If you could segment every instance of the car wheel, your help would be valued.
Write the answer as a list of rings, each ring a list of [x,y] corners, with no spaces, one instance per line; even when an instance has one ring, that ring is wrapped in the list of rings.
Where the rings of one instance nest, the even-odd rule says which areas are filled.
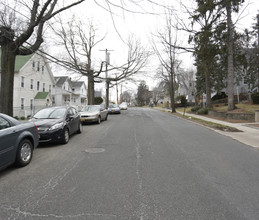
[[[65,128],[62,135],[61,142],[63,144],[67,144],[69,141],[69,132],[68,128]]]
[[[108,118],[108,112],[105,118],[105,122]]]
[[[79,129],[78,127],[77,133],[80,134],[82,131],[82,123],[80,121],[79,125]]]
[[[18,147],[16,158],[15,165],[21,167],[25,166],[29,164],[32,158],[33,152],[33,147],[32,142],[27,139],[25,139],[21,141]]]
[[[101,122],[101,117],[99,116],[97,120],[97,124],[100,124]]]

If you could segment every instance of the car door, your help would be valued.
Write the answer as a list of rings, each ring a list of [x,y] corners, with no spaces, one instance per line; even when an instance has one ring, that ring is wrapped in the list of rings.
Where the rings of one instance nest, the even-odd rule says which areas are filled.
[[[71,132],[71,133],[75,133],[78,129],[78,118],[76,113],[77,113],[75,109],[73,108],[69,108],[67,112],[68,112],[69,121],[69,125]]]
[[[102,120],[105,120],[106,116],[106,110],[102,105],[100,108],[101,116]]]
[[[16,147],[15,145],[17,137],[17,133],[16,128],[15,126],[12,127],[10,122],[6,119],[0,116],[0,167],[1,167],[5,166],[14,162],[15,158]]]

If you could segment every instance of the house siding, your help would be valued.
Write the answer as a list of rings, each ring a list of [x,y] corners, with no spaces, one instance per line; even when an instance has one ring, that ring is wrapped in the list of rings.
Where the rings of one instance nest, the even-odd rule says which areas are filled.
[[[52,91],[53,86],[55,82],[52,73],[49,68],[46,68],[47,65],[43,57],[35,53],[29,60],[29,61],[25,63],[19,71],[15,73],[14,79],[14,83],[13,114],[14,116],[23,117],[21,116],[27,117],[28,115],[32,115],[38,110],[46,106],[41,101],[41,106],[36,106],[35,101],[31,102],[37,94],[39,92],[43,92],[43,84],[45,84],[45,91],[48,92],[50,87]],[[24,99],[24,109],[21,109],[21,100]],[[24,77],[24,87],[21,86],[22,77]],[[37,90],[37,82],[39,82],[41,87]],[[31,90],[31,80],[33,80],[33,87]],[[36,64],[33,68],[33,61]]]

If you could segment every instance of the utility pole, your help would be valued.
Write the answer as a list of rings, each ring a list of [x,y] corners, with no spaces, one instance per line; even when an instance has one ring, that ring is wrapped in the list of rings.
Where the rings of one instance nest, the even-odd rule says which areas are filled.
[[[99,50],[101,51],[105,51],[105,64],[106,62],[105,68],[105,72],[106,88],[106,93],[105,102],[106,108],[108,108],[109,102],[109,86],[110,82],[108,78],[108,65],[110,62],[110,53],[107,51],[114,51],[112,50],[104,49],[106,50]]]
[[[119,104],[118,95],[118,81],[116,81],[116,92],[117,100],[117,104]],[[117,79],[117,75],[116,73],[116,77]]]

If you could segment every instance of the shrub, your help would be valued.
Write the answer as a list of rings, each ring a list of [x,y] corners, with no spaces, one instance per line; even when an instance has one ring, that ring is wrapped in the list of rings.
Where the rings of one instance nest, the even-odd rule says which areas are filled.
[[[28,114],[27,119],[30,119],[31,117],[31,115],[29,115]]]
[[[198,106],[193,106],[191,109],[192,112],[196,112],[202,107]]]
[[[19,119],[24,120],[25,120],[25,117],[23,116]]]
[[[186,106],[187,102],[186,96],[185,95],[181,95],[181,96],[176,97],[176,101],[180,101],[182,107]]]
[[[14,116],[15,119],[18,120],[19,120],[19,117],[18,116]]]
[[[99,104],[103,103],[103,98],[101,97],[94,97],[94,103],[97,105],[101,105]]]
[[[253,95],[252,93],[252,97],[251,95],[253,102],[253,104],[259,104],[259,93],[254,93]]]
[[[212,102],[213,101],[226,98],[227,96],[225,92],[222,92],[218,93],[211,98]]]
[[[197,112],[197,114],[202,115],[208,114],[209,109],[207,108],[200,108]]]

